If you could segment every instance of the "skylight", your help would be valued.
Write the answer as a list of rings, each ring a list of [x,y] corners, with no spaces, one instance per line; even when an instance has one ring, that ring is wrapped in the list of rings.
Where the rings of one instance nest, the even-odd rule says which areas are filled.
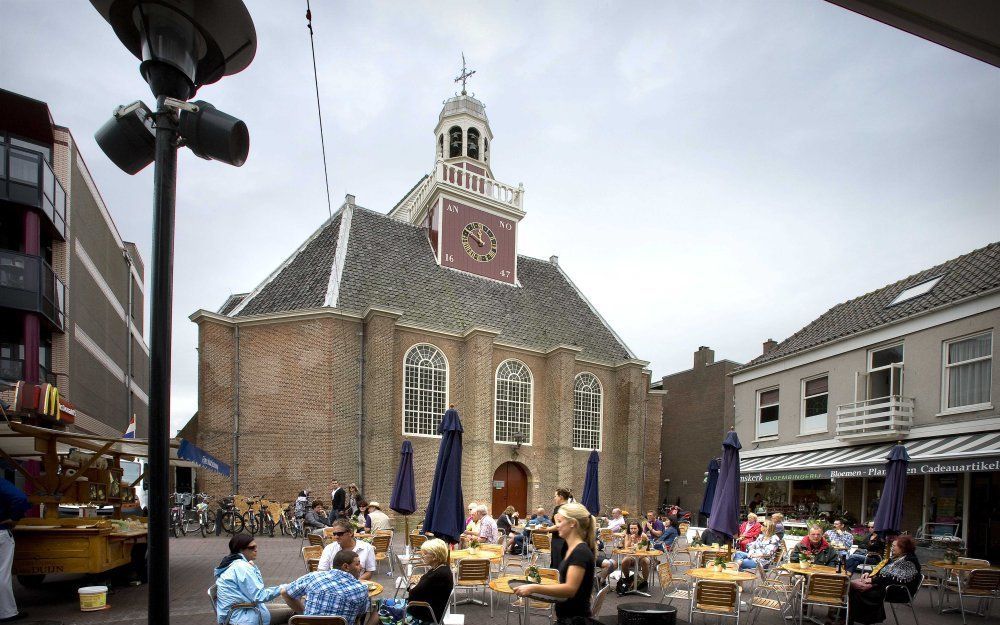
[[[921,296],[930,292],[944,276],[938,276],[934,278],[906,289],[899,294],[888,306],[892,306],[911,299]]]

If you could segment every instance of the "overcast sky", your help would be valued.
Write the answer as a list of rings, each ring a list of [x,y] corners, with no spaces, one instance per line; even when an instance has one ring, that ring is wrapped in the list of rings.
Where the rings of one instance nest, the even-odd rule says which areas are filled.
[[[485,103],[493,132],[492,165],[498,180],[527,188],[518,252],[544,259],[555,253],[568,274],[638,356],[651,362],[654,378],[691,367],[692,352],[701,344],[715,348],[716,357],[744,362],[758,355],[765,338],[784,339],[832,306],[1000,238],[1000,70],[820,0],[753,2],[336,2],[312,0],[333,209],[351,192],[362,206],[386,213],[434,163],[434,129],[442,101],[455,93],[462,50],[475,72],[468,89]],[[179,428],[197,409],[197,328],[186,318],[198,308],[216,310],[230,293],[250,291],[327,218],[305,1],[247,0],[258,34],[257,58],[246,71],[201,89],[197,97],[247,121],[252,143],[249,161],[239,169],[181,154],[177,208],[172,425]],[[152,98],[132,58],[87,1],[0,0],[0,86],[48,102],[56,123],[70,128],[124,239],[137,242],[148,266],[151,260],[152,167],[130,178],[106,159],[91,137],[118,104]]]

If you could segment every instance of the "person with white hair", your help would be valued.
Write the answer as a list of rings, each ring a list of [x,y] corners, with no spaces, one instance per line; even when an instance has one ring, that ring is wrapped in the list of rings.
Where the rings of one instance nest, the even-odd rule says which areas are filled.
[[[371,501],[368,505],[368,516],[370,519],[370,531],[373,533],[382,530],[392,530],[390,518],[382,510],[378,501]]]
[[[478,504],[474,510],[471,524],[474,529],[467,529],[463,534],[463,541],[467,543],[473,539],[479,540],[484,543],[497,543],[499,535],[496,522],[489,513],[487,506],[483,504]]]
[[[625,519],[620,508],[612,508],[611,515],[607,527],[614,532],[621,531],[625,525],[626,520]]]

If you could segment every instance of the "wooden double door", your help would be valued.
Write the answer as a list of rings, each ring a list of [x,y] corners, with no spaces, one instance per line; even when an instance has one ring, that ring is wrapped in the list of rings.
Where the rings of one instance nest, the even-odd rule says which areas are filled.
[[[514,462],[505,462],[496,469],[493,477],[492,500],[492,514],[494,518],[499,517],[508,506],[513,506],[523,520],[528,517],[527,504],[528,482],[527,473],[523,466]]]

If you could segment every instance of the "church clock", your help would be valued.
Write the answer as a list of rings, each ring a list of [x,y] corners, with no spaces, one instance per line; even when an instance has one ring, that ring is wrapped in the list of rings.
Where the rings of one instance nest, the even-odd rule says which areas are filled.
[[[468,256],[479,262],[490,262],[495,258],[497,250],[497,238],[489,227],[479,222],[471,222],[462,230],[462,244]]]
[[[516,220],[442,196],[440,203],[441,234],[439,240],[440,265],[511,284],[516,283]]]

